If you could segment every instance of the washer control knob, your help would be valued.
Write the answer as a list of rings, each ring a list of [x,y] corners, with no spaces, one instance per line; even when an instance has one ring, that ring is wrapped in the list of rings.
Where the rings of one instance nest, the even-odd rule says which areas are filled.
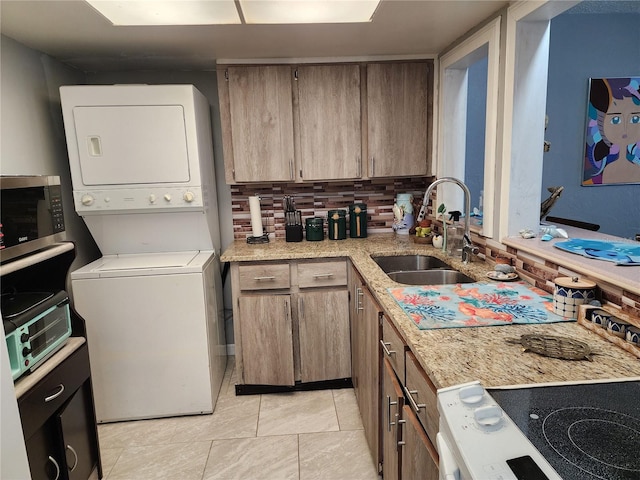
[[[487,405],[489,406],[480,407],[474,410],[474,418],[479,425],[484,427],[488,427],[496,425],[501,421],[503,413],[502,409],[497,405]]]
[[[104,200],[105,203],[109,203],[110,201],[110,197],[105,197]]]
[[[165,194],[164,197],[165,201],[170,202],[171,200],[171,195],[169,194]]]
[[[94,202],[94,198],[90,195],[86,194],[81,197],[81,203],[86,206],[89,206],[93,204]]]
[[[195,195],[190,191],[188,191],[184,193],[183,198],[187,203],[190,203],[194,201],[195,197]]]
[[[156,195],[154,194],[150,194],[148,198],[150,203],[152,204],[156,202]]]

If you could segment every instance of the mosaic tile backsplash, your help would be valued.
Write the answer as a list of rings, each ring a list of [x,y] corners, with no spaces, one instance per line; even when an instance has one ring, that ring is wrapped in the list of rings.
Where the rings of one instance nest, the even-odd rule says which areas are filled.
[[[257,194],[260,198],[263,226],[268,234],[274,233],[277,238],[285,238],[285,226],[283,200],[284,195],[290,195],[294,197],[296,209],[301,210],[303,225],[305,219],[316,216],[325,218],[325,230],[328,210],[341,209],[348,210],[349,205],[356,203],[363,203],[367,204],[368,223],[367,232],[391,232],[394,217],[392,209],[397,193],[411,193],[417,198],[421,198],[428,185],[433,181],[434,177],[417,177],[415,178],[380,179],[356,181],[307,183],[303,184],[293,183],[231,185],[234,239],[243,240],[252,233],[248,198]]]

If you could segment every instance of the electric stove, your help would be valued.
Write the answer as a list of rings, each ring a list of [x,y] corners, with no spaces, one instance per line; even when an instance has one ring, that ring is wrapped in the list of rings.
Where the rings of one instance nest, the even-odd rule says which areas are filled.
[[[563,480],[640,480],[640,380],[622,382],[618,381],[602,383],[566,384],[547,386],[533,386],[529,388],[486,389],[489,394],[556,471]]]

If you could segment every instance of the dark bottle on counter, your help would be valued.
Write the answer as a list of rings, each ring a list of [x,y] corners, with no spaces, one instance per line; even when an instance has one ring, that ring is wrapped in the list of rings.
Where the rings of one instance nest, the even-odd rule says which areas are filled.
[[[350,238],[367,238],[367,205],[363,203],[356,203],[349,206],[349,210]]]
[[[328,235],[329,239],[334,240],[341,240],[346,239],[346,210],[330,210],[328,213]]]

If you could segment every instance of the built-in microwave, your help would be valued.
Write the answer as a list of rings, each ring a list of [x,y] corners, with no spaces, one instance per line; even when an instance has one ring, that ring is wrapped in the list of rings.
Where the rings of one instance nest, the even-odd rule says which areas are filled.
[[[39,250],[57,242],[65,240],[65,231],[60,180],[58,176],[0,176],[0,261],[4,262]]]

